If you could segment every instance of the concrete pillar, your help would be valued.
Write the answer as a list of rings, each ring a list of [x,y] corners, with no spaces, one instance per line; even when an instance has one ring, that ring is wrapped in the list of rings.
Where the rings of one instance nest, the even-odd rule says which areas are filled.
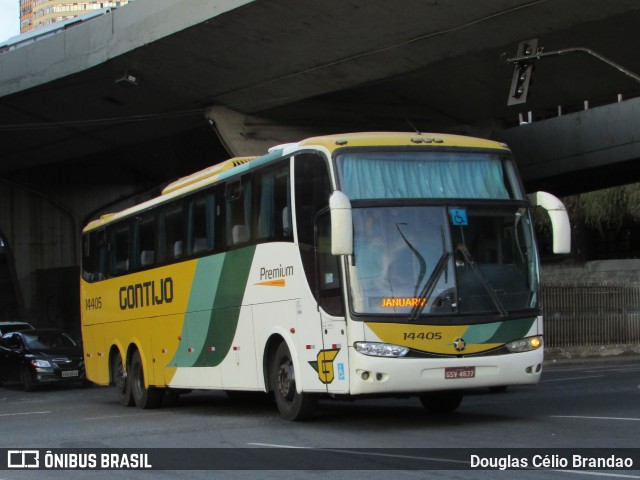
[[[306,129],[295,126],[282,125],[276,124],[266,119],[256,116],[246,115],[222,106],[213,106],[205,114],[222,143],[231,156],[257,156],[266,154],[271,147],[286,143],[296,142],[317,134],[314,130]]]

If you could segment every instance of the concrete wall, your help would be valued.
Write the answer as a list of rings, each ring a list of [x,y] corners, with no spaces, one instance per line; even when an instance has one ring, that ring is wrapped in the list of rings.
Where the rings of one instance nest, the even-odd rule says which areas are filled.
[[[88,215],[115,199],[128,197],[133,194],[133,186],[121,185],[62,185],[44,182],[40,185],[34,182],[0,180],[0,228],[13,253],[20,301],[25,319],[39,326],[57,326],[75,332],[78,326],[78,305],[79,269],[81,248],[80,234]]]
[[[625,259],[623,260],[612,260],[592,261],[573,264],[547,264],[542,266],[541,279],[543,285],[619,285],[640,284],[640,259]],[[569,312],[558,312],[559,318],[554,318],[552,314],[545,319],[545,333],[553,335],[552,323],[558,321],[567,322],[561,329],[565,336],[578,335],[578,329],[609,333],[615,324],[619,328],[632,328],[628,325],[637,325],[638,315],[628,312],[623,322],[616,324],[616,318],[624,314],[620,311],[599,313],[595,316],[578,311],[573,313]],[[631,338],[627,343],[613,343],[604,339],[601,344],[586,344],[570,346],[545,347],[545,358],[550,361],[561,359],[596,357],[608,357],[626,355],[640,355],[640,344]],[[598,307],[597,302],[594,298],[591,307]]]
[[[640,259],[622,259],[618,260],[607,260],[591,261],[567,264],[543,264],[541,271],[541,282],[544,284],[566,284],[570,283],[589,284],[615,284],[640,283]]]

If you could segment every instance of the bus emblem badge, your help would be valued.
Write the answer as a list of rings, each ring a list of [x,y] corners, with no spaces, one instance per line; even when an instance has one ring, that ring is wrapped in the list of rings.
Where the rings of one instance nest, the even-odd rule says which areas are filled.
[[[316,371],[321,382],[325,384],[330,384],[335,378],[334,366],[333,362],[337,356],[340,349],[321,350],[317,356],[317,361],[312,362],[308,362]]]
[[[466,347],[466,343],[463,338],[457,338],[453,343],[453,347],[454,347],[456,351],[460,352],[464,351]]]

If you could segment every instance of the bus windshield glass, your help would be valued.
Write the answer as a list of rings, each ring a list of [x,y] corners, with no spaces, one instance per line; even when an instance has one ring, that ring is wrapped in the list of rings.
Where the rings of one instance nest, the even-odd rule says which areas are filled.
[[[421,317],[450,316],[465,314],[502,317],[538,308],[538,274],[532,228],[528,210],[519,206],[474,207],[418,206],[358,207],[354,204],[353,212],[354,228],[354,254],[349,269],[351,309],[357,315],[399,316],[415,322]]]
[[[437,199],[460,198],[485,199],[524,199],[513,165],[505,154],[492,152],[415,150],[397,151],[361,151],[338,154],[336,161],[341,190],[352,200],[367,199]]]

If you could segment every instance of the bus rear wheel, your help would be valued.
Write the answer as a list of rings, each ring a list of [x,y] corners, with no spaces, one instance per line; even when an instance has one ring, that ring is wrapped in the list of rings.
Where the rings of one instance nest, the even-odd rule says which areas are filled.
[[[132,398],[130,383],[124,366],[120,352],[118,351],[114,356],[112,360],[111,372],[112,376],[111,377],[115,385],[119,401],[124,406],[134,406],[133,396]]]
[[[289,350],[286,343],[282,342],[278,347],[270,371],[270,382],[280,414],[284,419],[294,421],[303,420],[310,417],[314,412],[317,406],[318,397],[314,395],[306,393],[297,393],[296,386],[295,371]]]
[[[422,404],[429,414],[446,414],[454,412],[460,405],[463,398],[463,394],[459,392],[435,392],[423,394],[419,397]]]
[[[162,402],[164,390],[152,387],[145,388],[145,384],[143,367],[139,352],[135,351],[132,357],[130,371],[129,379],[131,386],[131,393],[135,404],[138,408],[147,409],[159,407]]]

